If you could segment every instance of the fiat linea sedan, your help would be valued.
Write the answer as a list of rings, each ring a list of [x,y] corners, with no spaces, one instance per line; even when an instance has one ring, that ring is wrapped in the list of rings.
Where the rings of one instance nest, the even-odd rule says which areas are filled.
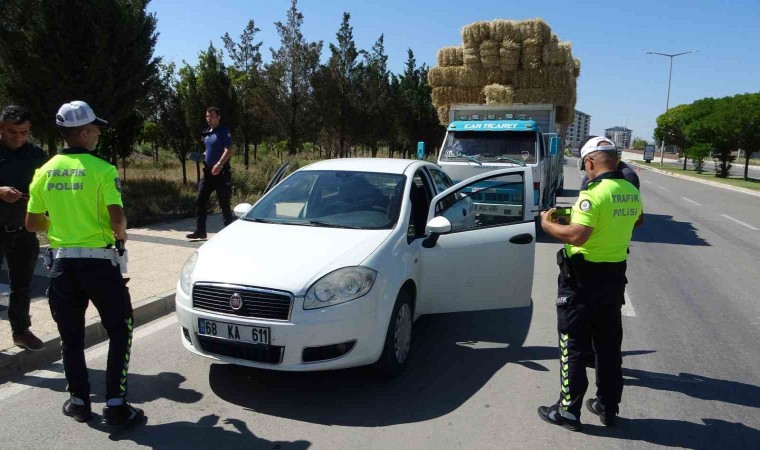
[[[422,161],[395,159],[342,159],[317,162],[296,171],[281,181],[274,179],[258,203],[235,206],[238,219],[206,243],[184,264],[177,287],[176,306],[184,346],[195,354],[234,364],[284,371],[308,371],[372,365],[391,376],[401,373],[408,361],[414,321],[419,315],[528,306],[531,299],[535,244],[531,171],[521,167],[491,171],[454,184],[437,165]]]

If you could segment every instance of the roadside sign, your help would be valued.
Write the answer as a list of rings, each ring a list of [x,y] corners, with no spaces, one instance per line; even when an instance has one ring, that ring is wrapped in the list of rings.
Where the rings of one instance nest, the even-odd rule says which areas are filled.
[[[647,163],[651,162],[654,158],[655,150],[655,145],[651,144],[647,144],[649,145],[646,145],[644,151],[643,158]]]

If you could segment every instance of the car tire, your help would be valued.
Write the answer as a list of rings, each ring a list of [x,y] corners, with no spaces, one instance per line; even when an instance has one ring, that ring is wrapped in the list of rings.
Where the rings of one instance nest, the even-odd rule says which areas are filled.
[[[413,308],[411,296],[405,289],[400,291],[397,297],[389,323],[386,335],[383,351],[379,359],[374,365],[374,369],[383,376],[390,378],[396,377],[404,371],[408,363],[411,348],[413,317]]]

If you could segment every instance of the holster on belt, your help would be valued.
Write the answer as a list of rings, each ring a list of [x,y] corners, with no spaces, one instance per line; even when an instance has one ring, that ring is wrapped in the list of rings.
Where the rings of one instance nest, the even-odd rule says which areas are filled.
[[[560,273],[564,279],[568,280],[573,278],[573,274],[571,262],[564,247],[557,252],[557,263],[560,269]]]

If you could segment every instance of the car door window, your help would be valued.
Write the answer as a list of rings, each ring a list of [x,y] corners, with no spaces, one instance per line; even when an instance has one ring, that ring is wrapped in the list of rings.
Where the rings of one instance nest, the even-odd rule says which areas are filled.
[[[449,177],[442,171],[438,169],[432,168],[428,168],[429,172],[438,192],[442,192],[449,188],[449,187],[453,186],[453,183]]]
[[[418,170],[412,179],[410,189],[410,197],[412,209],[410,219],[407,236],[411,240],[424,237],[427,220],[427,215],[433,195],[432,185],[430,186],[428,179],[424,174],[422,170]]]
[[[436,203],[436,215],[445,217],[452,223],[452,232],[459,232],[477,228],[505,225],[524,221],[525,201],[525,184],[523,172],[503,175],[474,183],[442,198]]]

